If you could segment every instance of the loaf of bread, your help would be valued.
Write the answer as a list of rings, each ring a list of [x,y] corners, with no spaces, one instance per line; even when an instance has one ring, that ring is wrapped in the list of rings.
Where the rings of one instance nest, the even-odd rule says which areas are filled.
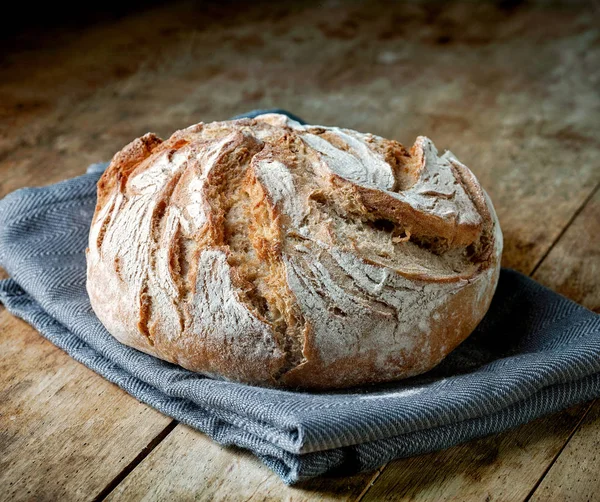
[[[110,333],[122,343],[211,377],[265,386],[324,389],[393,380],[419,374],[435,366],[473,331],[488,309],[499,276],[502,236],[493,206],[473,174],[448,151],[440,156],[430,139],[420,136],[410,150],[391,140],[336,127],[304,126],[280,114],[266,114],[256,118],[201,124],[176,132],[166,142],[151,133],[133,141],[116,155],[98,183],[98,198],[87,249],[87,288],[94,311]]]

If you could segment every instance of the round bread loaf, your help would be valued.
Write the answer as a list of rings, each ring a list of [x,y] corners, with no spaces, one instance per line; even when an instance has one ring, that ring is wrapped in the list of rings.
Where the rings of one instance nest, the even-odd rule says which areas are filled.
[[[326,389],[398,379],[422,373],[436,365],[472,332],[487,311],[499,277],[502,236],[491,202],[472,173],[448,151],[440,156],[429,138],[419,137],[409,152],[398,142],[341,128],[301,125],[283,115],[267,114],[254,118],[194,125],[163,141],[151,133],[135,140],[116,155],[98,183],[98,199],[87,250],[87,287],[92,307],[109,332],[122,343],[208,376],[258,385]]]

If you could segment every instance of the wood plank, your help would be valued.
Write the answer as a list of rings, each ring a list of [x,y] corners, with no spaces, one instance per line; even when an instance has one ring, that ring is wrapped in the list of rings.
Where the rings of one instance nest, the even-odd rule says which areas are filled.
[[[598,187],[584,208],[549,254],[548,258],[540,265],[535,274],[536,280],[596,312],[600,313],[600,289],[599,285],[600,271],[600,248],[599,244],[600,228],[600,187]]]
[[[373,487],[366,494],[363,501],[386,499],[393,496],[395,500],[433,501],[460,500],[524,500],[555,459],[591,405],[588,403],[536,421],[503,434],[458,446],[436,454],[395,461],[389,464]],[[597,237],[600,233],[600,192],[598,189],[534,274],[535,279],[593,310],[600,311],[600,290],[597,285],[600,274],[600,256]],[[543,500],[569,500],[562,497],[556,481],[560,478],[565,493],[569,491],[577,462],[563,462],[556,466],[557,473],[535,493]],[[592,449],[579,448],[580,440],[572,447],[570,441],[567,447],[570,456],[576,456],[584,466],[588,462],[596,468],[587,475],[577,473],[577,484],[584,494],[586,481],[592,482],[600,464],[600,459],[591,453]],[[589,440],[591,446],[600,429],[600,421],[596,421],[576,433],[576,438],[581,435]]]
[[[117,387],[73,360],[65,353],[44,339],[27,324],[2,310],[0,314],[0,456],[0,500],[12,501],[29,500],[87,500],[99,493],[121,471],[172,421],[149,407],[138,402]]]
[[[43,338],[25,323],[14,318],[0,305],[0,383],[2,407],[0,411],[0,500],[81,500],[96,496],[172,423],[171,419],[142,404],[75,361]],[[100,154],[90,153],[90,161],[86,160],[86,144],[69,142],[69,130],[75,126],[68,118],[82,109],[81,101],[102,89],[106,82],[121,82],[147,62],[160,40],[149,36],[156,46],[132,44],[132,39],[148,35],[146,25],[169,32],[175,20],[164,7],[85,32],[86,27],[58,36],[35,39],[44,47],[26,48],[3,54],[3,64],[0,73],[0,159],[0,196],[23,185],[41,185],[83,172],[86,163],[110,157],[114,152],[112,147]],[[0,268],[0,278],[7,278],[6,272]],[[73,164],[64,163],[64,158],[73,159]],[[9,189],[1,189],[9,179]],[[126,50],[120,50],[126,44],[132,45]],[[175,33],[162,38],[176,38]]]
[[[591,405],[587,403],[538,420],[512,431],[429,455],[391,462],[362,500],[524,500],[531,488],[543,473]],[[242,451],[222,448],[195,431],[180,425],[111,495],[108,500],[212,499],[227,500],[236,496],[251,500],[265,500],[287,498],[293,500],[353,500],[368,481],[359,476],[349,477],[342,491],[338,488],[344,480],[319,480],[294,488],[283,487],[276,476],[268,471],[258,460]],[[545,270],[563,270],[568,267],[576,271],[568,277],[593,281],[594,274],[588,275],[589,267],[579,267],[580,261],[594,251],[596,203],[597,197],[589,204],[556,246],[536,275],[543,275]],[[592,298],[585,287],[575,290],[574,299],[591,307],[600,303],[599,291]],[[570,250],[573,235],[588,235],[587,239],[579,239],[577,249]],[[566,255],[573,256],[576,250],[579,258],[566,263],[561,260]],[[542,500],[560,500],[561,497],[542,497]],[[587,458],[590,450],[581,453]],[[178,460],[184,451],[185,460]],[[377,474],[367,473],[367,479]]]
[[[569,409],[563,412],[539,419],[511,431],[427,455],[394,461],[385,468],[375,484],[366,493],[362,501],[402,500],[443,502],[459,500],[464,501],[517,501],[524,500],[531,488],[544,472],[548,464],[552,461],[557,450],[567,439],[582,416],[590,408],[590,403]]]
[[[350,7],[345,5],[329,6],[326,15],[311,6],[283,8],[275,19],[252,9],[228,25],[210,26],[201,32],[193,25],[199,20],[187,4],[174,4],[171,11],[177,36],[160,39],[164,46],[151,65],[120,80],[97,84],[88,100],[71,102],[49,118],[31,144],[8,151],[0,169],[0,195],[26,184],[40,185],[82,172],[86,163],[106,159],[133,137],[151,128],[164,135],[198,120],[219,119],[254,107],[284,106],[312,121],[358,128],[409,142],[419,133],[429,134],[440,147],[449,147],[474,170],[495,201],[506,236],[505,264],[529,272],[599,179],[595,163],[600,146],[588,133],[597,126],[597,114],[589,113],[595,94],[589,75],[589,66],[596,55],[591,23],[582,10],[520,9],[510,17],[494,6],[476,7],[483,20],[476,27],[464,22],[473,7],[462,4],[439,7],[362,2]],[[191,479],[204,462],[227,463],[218,453],[203,457],[201,446],[186,466],[162,466],[174,473],[165,480],[177,485],[177,476]],[[126,35],[145,31],[149,25],[133,17],[123,40],[150,57],[153,41]],[[107,61],[109,55],[100,38],[88,46],[89,60]],[[367,480],[361,479],[346,490],[330,489],[331,498],[355,497]],[[230,486],[227,478],[209,468],[206,483]],[[188,440],[179,439],[181,445],[203,436],[187,429]],[[137,480],[148,464],[145,460],[132,474]],[[589,58],[562,58],[572,50]],[[157,455],[150,454],[147,461],[160,463]],[[272,474],[267,483],[282,486]],[[238,483],[224,490],[240,490]],[[138,61],[124,60],[134,68]]]
[[[521,428],[517,438],[511,431],[486,440],[473,442],[441,452],[390,463],[381,473],[374,471],[345,478],[327,478],[311,480],[295,487],[287,487],[257,459],[244,451],[220,447],[199,432],[180,425],[109,495],[108,501],[193,500],[282,500],[304,501],[327,500],[424,500],[441,501],[464,500],[493,500],[522,500],[553,458],[554,446],[564,442],[590,404],[585,404],[555,415],[537,420]],[[493,492],[483,485],[494,479]],[[530,484],[523,483],[522,479],[531,480]],[[366,491],[365,498],[359,496]]]
[[[86,100],[99,94],[114,102],[120,90],[126,88],[128,79],[139,71],[146,72],[167,56],[162,56],[162,47],[168,47],[171,51],[188,45],[178,37],[182,19],[195,24],[196,29],[219,20],[219,15],[213,20],[207,10],[196,9],[189,3],[180,2],[177,10],[165,5],[140,11],[112,22],[90,27],[85,25],[68,31],[31,34],[15,41],[13,51],[3,54],[0,78],[0,196],[24,185],[42,185],[82,173],[89,163],[109,159],[124,143],[112,145],[98,153],[88,147],[95,141],[74,140],[72,134],[74,127],[70,117],[74,115],[80,118],[83,110],[87,110]],[[110,124],[100,124],[104,135]]]
[[[33,30],[6,41],[7,50],[1,54],[0,81],[0,159],[12,151],[42,143],[51,143],[64,118],[75,111],[73,107],[96,93],[102,93],[107,84],[120,82],[123,87],[128,78],[142,68],[151,68],[161,60],[163,47],[188,48],[187,40],[180,40],[180,31],[184,25],[190,30],[200,31],[216,23],[220,23],[225,13],[218,5],[196,9],[191,2],[179,2],[177,8],[172,9],[170,4],[138,9],[124,16],[91,25],[90,19],[79,22],[73,18],[70,28],[47,26],[47,31]]]
[[[596,401],[579,428],[560,455],[531,498],[531,502],[543,502],[556,500],[574,502],[587,502],[599,499],[600,490],[600,401]]]
[[[483,166],[469,163],[491,193],[503,222],[507,243],[505,264],[530,272],[577,208],[590,192],[599,178],[590,156],[579,148],[564,150],[559,133],[551,137],[538,137],[539,132],[521,116],[522,111],[510,106],[502,111],[502,121],[514,124],[505,137],[499,139],[466,110],[455,110],[450,118],[469,116],[469,128],[463,133],[472,139],[465,148],[466,156],[487,159]],[[458,499],[498,499],[502,500],[523,499],[569,436],[589,405],[582,405],[492,438],[478,441],[439,453],[392,463],[366,494],[365,499],[412,497],[425,500]],[[254,470],[258,464],[250,457],[240,465],[234,462],[229,451],[211,447],[209,456],[206,452],[210,444],[199,433],[180,427],[170,436],[114,491],[110,499],[162,499],[164,494],[204,498],[215,493],[215,485],[226,494],[234,493],[249,482],[254,497],[259,498],[270,492],[268,487],[254,493],[256,486],[278,484],[275,476],[257,476]],[[408,126],[394,125],[382,110],[371,127],[383,135],[405,136]],[[554,112],[558,130],[571,128],[560,115],[567,106],[567,88],[560,91]],[[320,499],[318,492],[300,492],[296,489],[280,487],[280,497]],[[436,125],[438,134],[449,141],[457,132],[443,119],[429,124]],[[574,193],[573,167],[575,158],[579,160],[585,180]],[[542,104],[526,91],[512,105],[529,100],[528,111]],[[192,461],[174,462],[175,455],[184,445],[193,445],[186,450]],[[552,148],[552,155],[564,156],[563,160],[534,157],[541,153],[542,145]],[[182,480],[193,479],[197,470],[203,471],[203,482],[195,486]],[[418,110],[412,110],[415,130],[425,123]],[[527,134],[536,134],[535,141],[520,141],[518,145],[508,143]],[[340,500],[355,496],[359,486],[343,494],[335,493]],[[402,90],[409,97],[418,94],[410,84]],[[341,115],[351,127],[356,117],[351,113]],[[494,158],[488,153],[506,151],[506,157]],[[526,168],[514,169],[515,159],[521,159]],[[208,469],[214,463],[219,466],[235,465],[229,468]],[[568,194],[578,193],[574,200],[567,202]],[[499,50],[501,59],[512,52]],[[485,120],[496,120],[489,110]],[[325,108],[323,116],[333,113]],[[555,208],[561,215],[551,214]],[[369,123],[369,117],[361,118]]]
[[[540,267],[537,274],[541,283],[550,284],[563,294],[572,297],[596,312],[600,312],[600,289],[597,284],[600,273],[600,250],[598,246],[598,235],[600,235],[600,190],[597,190],[594,196],[554,248],[545,262]],[[549,471],[533,495],[532,500],[538,501],[555,500],[584,501],[597,499],[600,487],[600,455],[600,401],[597,401]]]
[[[9,153],[0,169],[0,195],[26,184],[40,185],[82,172],[87,163],[107,159],[131,139],[151,129],[163,135],[200,120],[221,119],[254,107],[284,106],[312,122],[334,124],[375,132],[410,144],[417,134],[429,134],[440,148],[450,147],[476,173],[496,204],[506,237],[504,264],[528,273],[597,183],[599,175],[594,163],[600,152],[600,143],[588,132],[597,128],[598,114],[588,113],[595,104],[596,94],[587,69],[596,56],[593,20],[580,9],[521,8],[511,16],[489,4],[474,9],[483,19],[480,27],[462,31],[472,8],[459,3],[445,7],[361,2],[328,6],[325,23],[320,7],[294,5],[283,7],[276,20],[262,13],[257,4],[231,24],[209,24],[200,31],[193,27],[204,20],[189,4],[173,4],[168,19],[181,19],[176,38],[164,38],[159,54],[152,54],[153,38],[136,36],[147,29],[148,21],[143,17],[126,25],[137,54],[154,55],[152,63],[130,74],[124,81],[108,82],[82,103],[68,103],[66,114],[47,124],[41,139]],[[107,61],[113,49],[89,43],[89,60]],[[403,32],[390,35],[390,19],[398,19]],[[563,58],[565,50],[587,57]],[[417,61],[428,61],[427,66],[415,66]],[[570,75],[568,79],[557,78],[558,73]],[[360,31],[354,24],[360,19]]]
[[[319,479],[304,484],[300,487],[286,487],[276,475],[249,452],[237,448],[220,446],[205,436],[180,424],[153,452],[144,462],[144,470],[135,469],[106,499],[113,501],[125,500],[130,501],[170,500],[186,501],[197,500],[225,501],[236,500],[252,501],[279,500],[309,501],[316,497],[324,501],[355,500],[369,483],[377,475],[377,471],[335,480]]]

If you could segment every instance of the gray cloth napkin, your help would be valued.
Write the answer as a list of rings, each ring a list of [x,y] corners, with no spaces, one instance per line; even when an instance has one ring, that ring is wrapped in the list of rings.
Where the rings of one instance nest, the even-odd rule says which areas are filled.
[[[348,474],[377,467],[390,460],[438,450],[475,438],[503,431],[582,401],[600,396],[600,316],[513,271],[503,269],[491,309],[472,336],[430,373],[400,382],[335,392],[314,393],[273,390],[209,379],[128,347],[111,337],[92,311],[85,288],[85,247],[96,200],[96,183],[106,164],[91,165],[87,174],[51,186],[20,189],[0,200],[0,263],[12,278],[0,282],[0,300],[10,312],[33,325],[42,335],[76,359],[143,402],[176,419],[203,432],[221,444],[236,445],[253,451],[288,484],[323,474]]]

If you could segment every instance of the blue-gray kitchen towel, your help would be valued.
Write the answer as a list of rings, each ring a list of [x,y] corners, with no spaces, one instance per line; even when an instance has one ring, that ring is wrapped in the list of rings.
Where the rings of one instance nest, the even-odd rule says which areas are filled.
[[[433,451],[510,428],[574,404],[600,396],[600,316],[547,289],[517,272],[504,269],[490,310],[473,335],[434,370],[422,376],[395,383],[328,393],[311,393],[266,389],[206,378],[116,342],[94,315],[85,288],[86,271],[84,250],[96,200],[96,183],[106,164],[91,166],[86,174],[48,187],[19,189],[0,200],[0,264],[12,277],[0,282],[0,300],[10,312],[30,323],[47,339],[136,398],[179,421],[200,430],[222,444],[233,444],[253,451],[288,484],[323,474],[348,474],[382,465],[392,459]]]

